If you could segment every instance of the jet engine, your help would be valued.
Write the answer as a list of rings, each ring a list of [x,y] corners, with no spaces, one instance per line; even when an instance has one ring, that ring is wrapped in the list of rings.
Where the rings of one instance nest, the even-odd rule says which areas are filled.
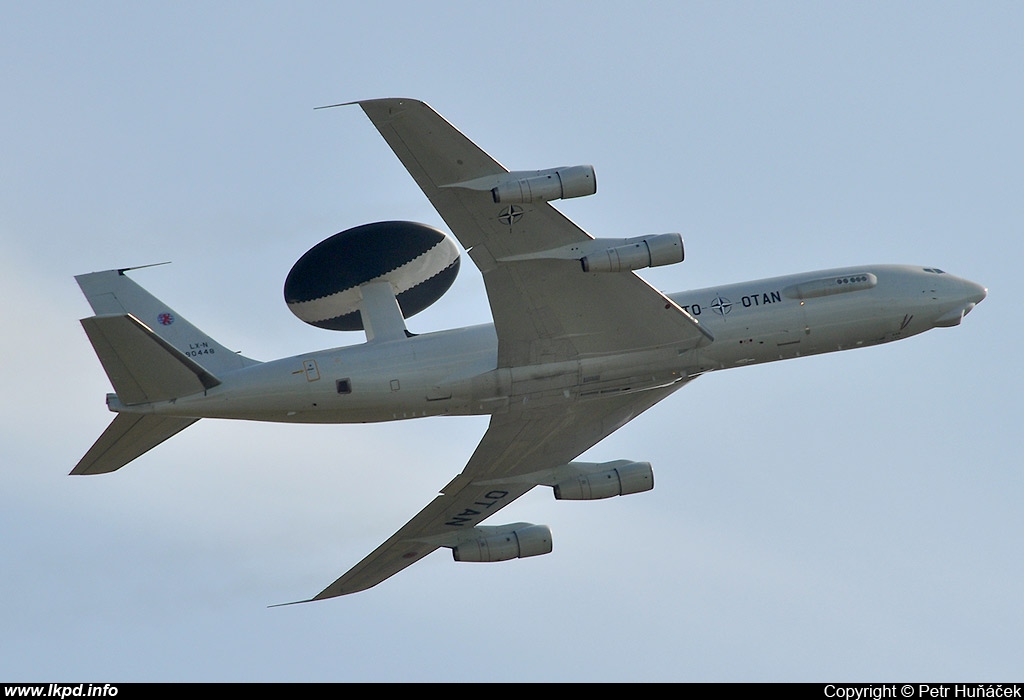
[[[588,254],[580,259],[583,272],[621,272],[678,263],[684,260],[684,250],[682,236],[677,233],[669,233],[626,239],[625,244]]]
[[[461,536],[458,544],[452,548],[454,560],[462,562],[495,562],[546,554],[552,552],[552,539],[550,529],[546,526],[527,523],[517,523],[512,525],[498,526],[478,526]]]
[[[452,238],[440,230],[420,223],[401,221],[390,221],[366,224],[336,234],[316,245],[301,257],[290,270],[284,286],[284,296],[290,310],[303,321],[317,327],[334,330],[362,330],[367,326],[360,312],[361,286],[374,282],[390,281],[403,317],[408,318],[436,302],[449,288],[456,278],[460,264],[459,248]]]
[[[553,486],[555,498],[559,500],[595,500],[636,493],[654,489],[652,464],[645,462],[631,462],[627,460],[595,464],[589,463],[569,463],[575,472],[575,477],[559,482]]]
[[[497,185],[490,190],[495,203],[531,203],[573,198],[596,194],[596,173],[591,165],[581,166],[563,167],[537,171],[515,171],[501,177]]]

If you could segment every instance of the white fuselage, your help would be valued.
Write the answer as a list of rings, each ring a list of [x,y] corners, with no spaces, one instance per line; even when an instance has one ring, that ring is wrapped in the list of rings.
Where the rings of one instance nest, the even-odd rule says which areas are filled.
[[[812,272],[672,294],[668,297],[694,317],[715,339],[694,350],[653,349],[612,357],[591,358],[524,368],[497,368],[498,344],[493,325],[488,324],[315,352],[246,367],[221,377],[222,384],[200,394],[138,407],[124,407],[112,396],[110,409],[195,417],[212,417],[284,422],[329,423],[377,422],[427,416],[489,414],[507,407],[510,401],[541,400],[554,402],[578,400],[607,391],[628,391],[667,385],[710,371],[884,343],[917,334],[935,327],[956,325],[987,294],[982,286],[930,268],[876,265]],[[586,383],[593,377],[603,378],[594,385]]]

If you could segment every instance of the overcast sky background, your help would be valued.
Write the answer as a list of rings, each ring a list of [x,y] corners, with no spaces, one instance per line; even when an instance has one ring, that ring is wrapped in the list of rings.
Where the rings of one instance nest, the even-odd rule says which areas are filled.
[[[480,2],[401,2],[387,3],[4,3],[0,18],[0,283],[4,332],[0,350],[0,681],[1019,681],[1024,650],[1021,320],[1024,4],[1008,2],[719,3]],[[653,462],[658,487],[647,494],[590,503],[556,503],[547,489],[524,496],[497,520],[547,523],[555,535],[552,555],[493,565],[455,564],[445,548],[370,591],[321,603],[268,609],[271,604],[311,597],[392,534],[461,470],[486,426],[486,418],[444,418],[379,425],[301,426],[202,421],[115,474],[72,478],[66,475],[113,417],[103,407],[109,384],[77,320],[92,313],[72,278],[79,273],[173,260],[132,277],[217,339],[260,360],[362,341],[362,336],[308,328],[287,310],[281,290],[289,267],[312,245],[342,229],[389,218],[444,225],[358,107],[313,111],[317,105],[391,95],[421,98],[512,170],[592,162],[598,174],[598,195],[556,205],[591,234],[610,238],[679,230],[688,243],[685,263],[643,275],[667,292],[849,264],[900,263],[936,266],[988,286],[990,296],[962,324],[885,346],[723,372],[700,379],[589,451],[592,461],[628,458]],[[415,333],[490,320],[479,274],[466,258],[459,279],[442,301],[408,322]]]

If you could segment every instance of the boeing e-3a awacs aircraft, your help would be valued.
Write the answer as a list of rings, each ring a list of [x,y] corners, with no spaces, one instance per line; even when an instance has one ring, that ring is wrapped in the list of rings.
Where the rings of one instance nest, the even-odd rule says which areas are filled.
[[[485,527],[480,523],[538,485],[551,486],[557,499],[598,499],[641,492],[654,487],[650,463],[625,459],[604,463],[574,462],[583,452],[695,378],[710,371],[890,342],[934,328],[957,325],[986,295],[985,288],[932,267],[868,265],[806,273],[666,295],[651,287],[633,271],[683,261],[683,243],[678,233],[594,240],[547,202],[596,193],[596,179],[590,165],[510,173],[424,103],[408,98],[357,102],[443,218],[483,276],[494,323],[416,335],[407,332],[404,319],[435,301],[451,285],[459,266],[459,249],[447,234],[428,226],[407,222],[377,222],[339,233],[311,249],[292,268],[285,285],[286,302],[302,320],[324,328],[365,331],[366,343],[261,363],[228,350],[116,269],[76,277],[95,314],[81,322],[116,392],[106,397],[115,419],[71,474],[113,472],[203,417],[303,423],[352,423],[447,415],[489,415],[490,423],[469,463],[433,500],[394,535],[310,601],[366,590],[441,547],[451,548],[457,561],[491,562],[549,553],[553,543],[547,526],[524,523]]]

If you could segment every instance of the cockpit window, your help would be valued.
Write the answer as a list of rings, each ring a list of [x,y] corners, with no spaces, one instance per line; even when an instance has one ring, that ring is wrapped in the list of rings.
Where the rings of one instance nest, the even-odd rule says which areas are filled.
[[[927,272],[935,274],[945,274],[943,270],[936,268],[923,268],[924,271]]]

